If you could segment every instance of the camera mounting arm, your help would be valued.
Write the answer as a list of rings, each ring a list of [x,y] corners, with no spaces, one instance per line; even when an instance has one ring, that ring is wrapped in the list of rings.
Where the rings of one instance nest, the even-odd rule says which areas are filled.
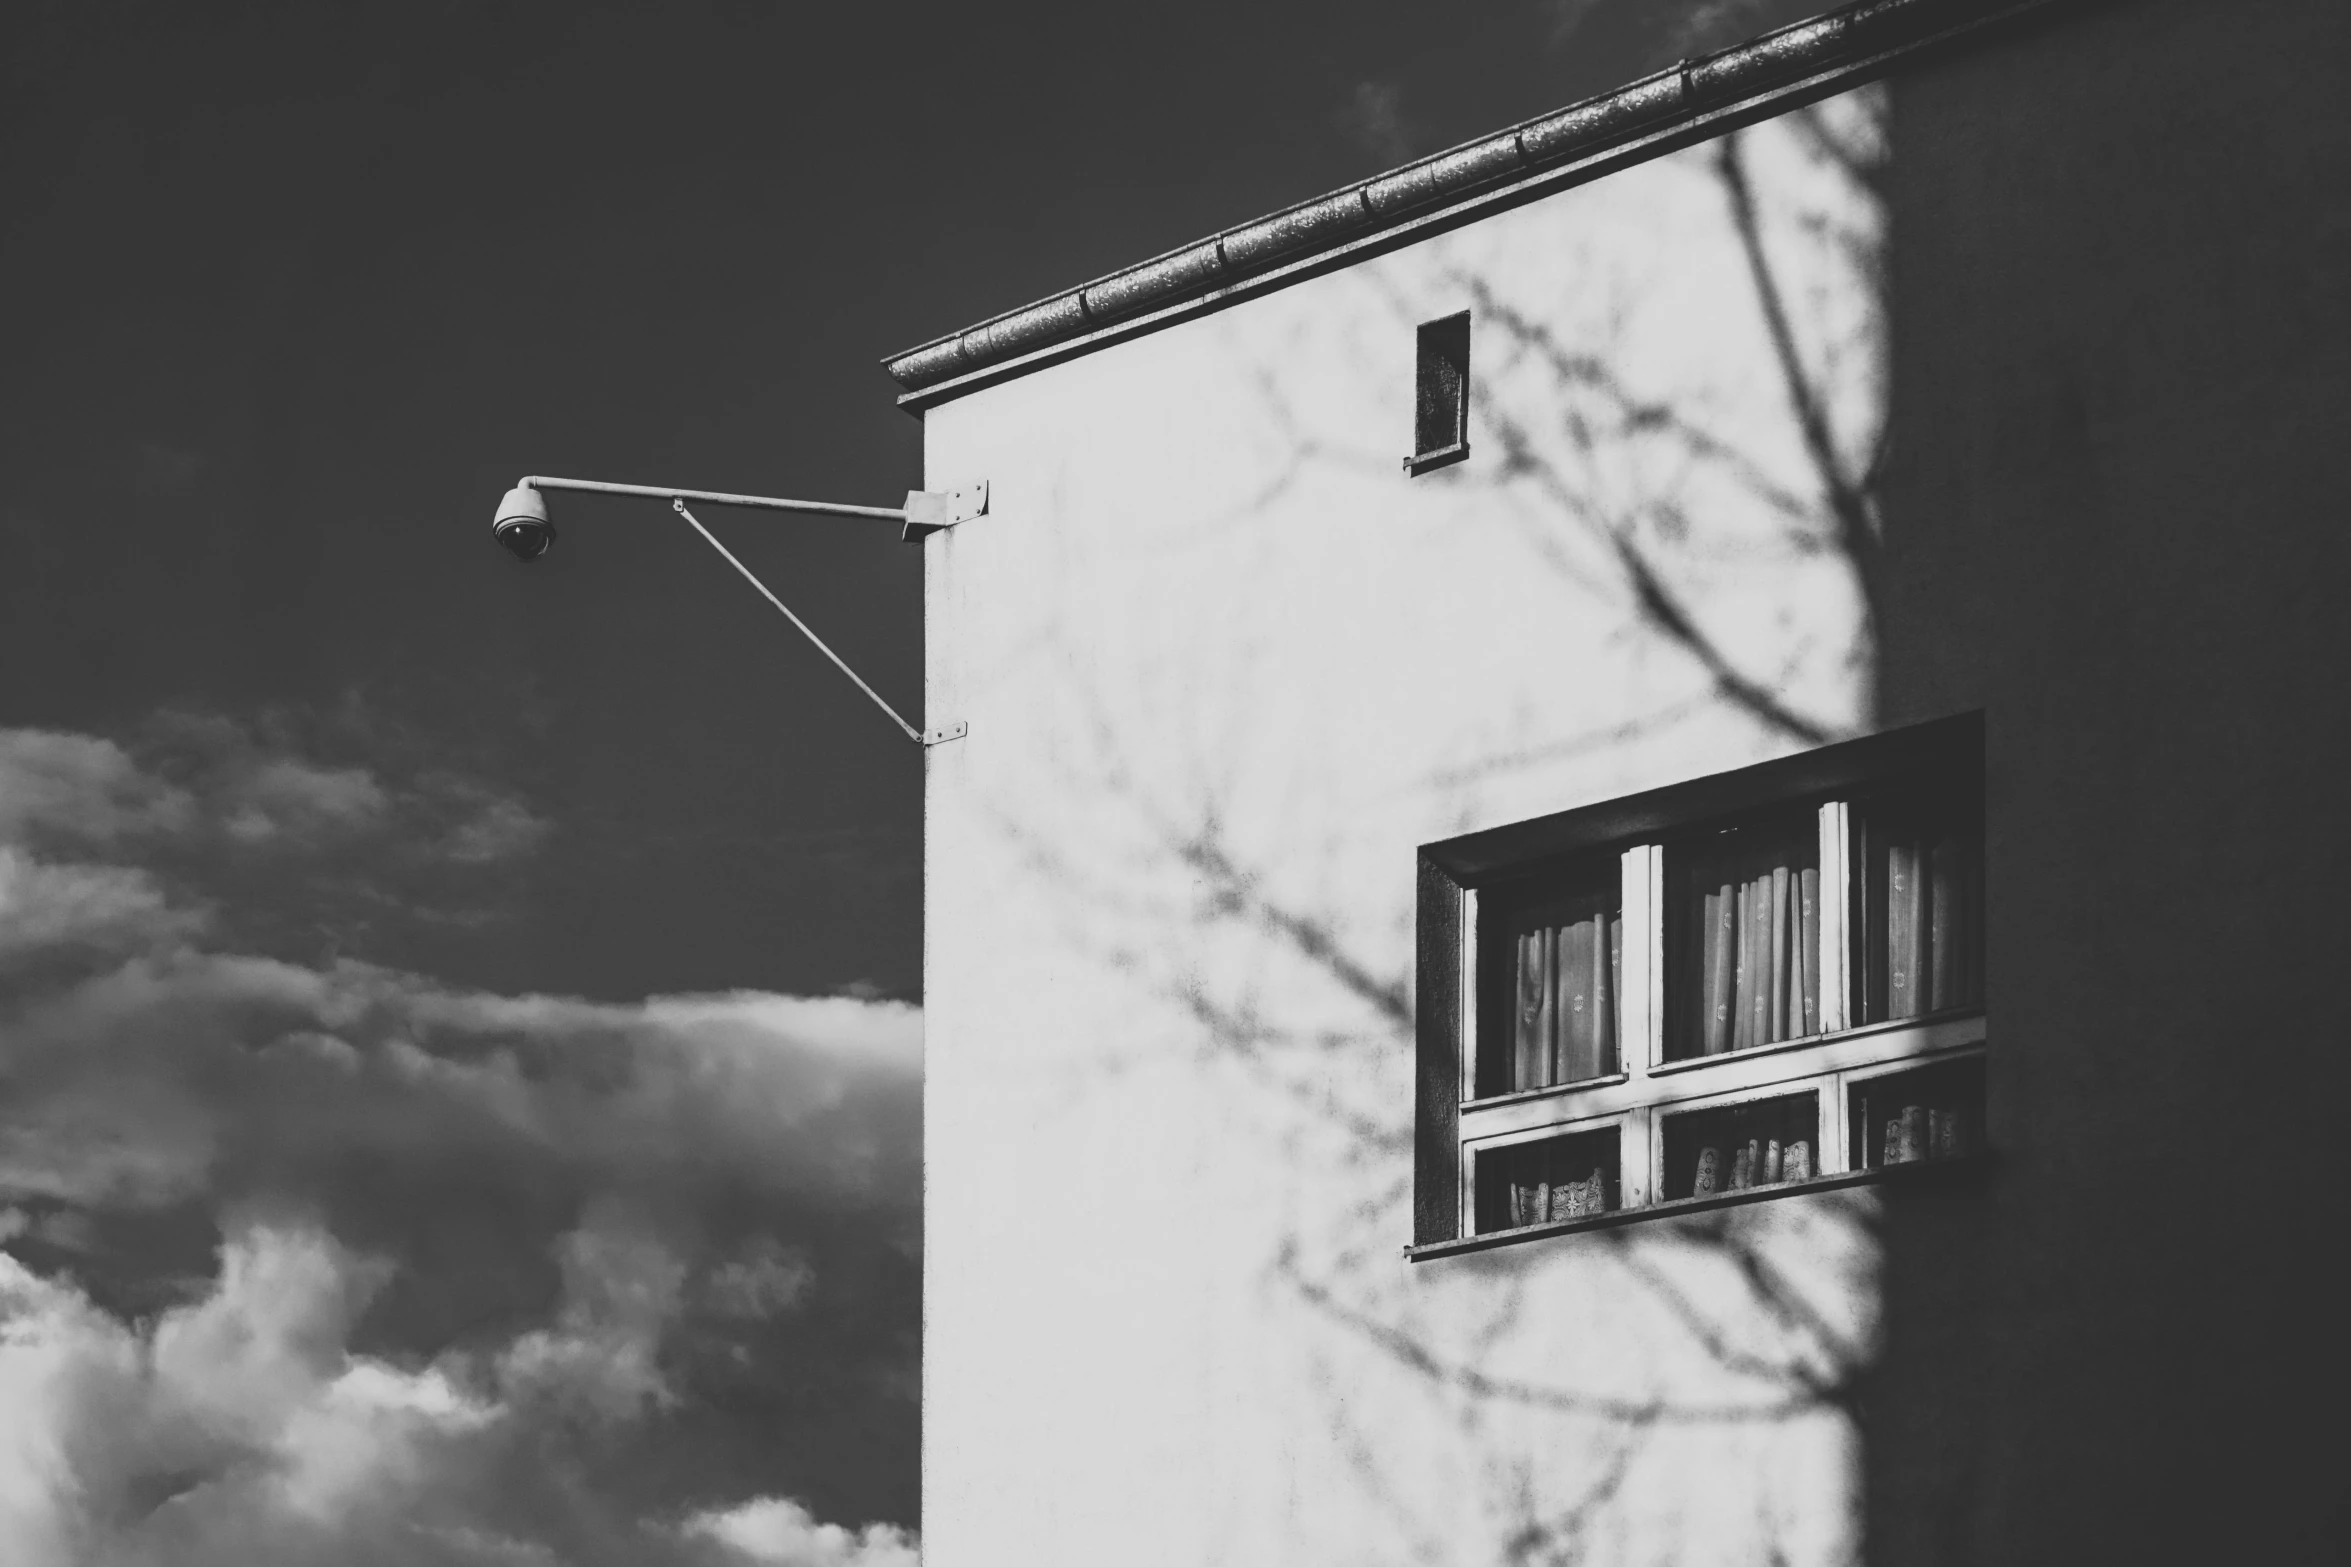
[[[902,507],[888,508],[543,476],[527,476],[518,481],[518,488],[593,492],[701,502],[810,515],[828,515],[902,522],[902,541],[917,542],[930,534],[986,514],[988,507],[988,486],[985,480],[948,491],[909,491]]]
[[[496,540],[526,563],[549,549],[555,536],[541,491],[555,489],[663,498],[748,582],[893,721],[909,739],[926,748],[964,737],[969,726],[961,721],[926,731],[911,725],[702,524],[687,507],[686,500],[812,515],[828,515],[901,522],[903,541],[912,542],[986,513],[989,489],[985,480],[948,492],[909,491],[903,508],[886,508],[542,476],[526,476],[502,500],[493,523]]]

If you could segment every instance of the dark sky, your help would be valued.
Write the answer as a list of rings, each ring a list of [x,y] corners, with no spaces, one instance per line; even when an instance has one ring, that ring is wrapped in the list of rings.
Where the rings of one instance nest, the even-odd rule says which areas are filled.
[[[894,505],[919,478],[919,439],[877,360],[920,339],[1815,9],[1793,4],[1555,0],[1466,5],[929,6],[107,3],[18,0],[0,38],[0,1113],[0,1239],[28,1272],[0,1277],[0,1303],[68,1364],[147,1334],[157,1408],[185,1394],[166,1354],[273,1300],[313,1303],[290,1343],[336,1346],[299,1378],[306,1420],[396,1388],[417,1497],[386,1560],[474,1561],[472,1540],[535,1541],[573,1560],[725,1559],[788,1560],[805,1518],[916,1525],[914,1049],[919,994],[920,754],[656,502],[556,496],[562,545],[526,570],[489,543],[492,505],[526,471]],[[903,711],[920,706],[920,561],[887,527],[707,510],[703,517]],[[108,1460],[126,1529],[184,1506],[225,1562],[360,1561],[358,1535],[261,1537],[230,1477],[271,1449],[250,1420],[197,1454]]]
[[[908,997],[918,987],[919,757],[658,503],[560,499],[564,546],[527,571],[488,546],[485,517],[517,474],[545,472],[892,504],[919,479],[919,424],[895,410],[880,355],[1222,226],[1610,85],[1675,54],[1686,4],[1002,6],[99,4],[19,6],[5,92],[0,469],[0,720],[109,731],[167,704],[233,712],[362,703],[379,724],[523,795],[558,828],[506,892],[530,915],[456,939],[378,929],[372,955],[469,982],[618,996],[746,983],[812,993],[861,982]],[[708,519],[902,709],[919,705],[919,562],[885,527],[720,513]],[[1739,37],[1768,17],[1750,5],[1715,29]]]

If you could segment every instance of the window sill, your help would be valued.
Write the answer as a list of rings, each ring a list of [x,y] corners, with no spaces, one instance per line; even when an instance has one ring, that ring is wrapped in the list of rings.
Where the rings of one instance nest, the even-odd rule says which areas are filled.
[[[1531,1102],[1549,1097],[1564,1097],[1600,1089],[1620,1086],[1630,1081],[1630,1075],[1622,1070],[1601,1076],[1560,1084],[1553,1084],[1464,1102],[1461,1107],[1465,1113]]]
[[[1847,1028],[1706,1055],[1683,1057],[1659,1062],[1650,1068],[1649,1076],[1668,1076],[1716,1065],[1853,1038],[1981,1018],[1986,1014],[1981,1005],[1851,1026]]]
[[[1979,1153],[1960,1157],[1916,1162],[1848,1172],[1608,1211],[1600,1214],[1402,1248],[1406,1260],[1416,1262],[1486,1250],[1497,1247],[1794,1196],[1868,1185],[1907,1187],[1978,1184],[1988,1177],[1995,1156]]]
[[[1471,451],[1467,442],[1460,442],[1449,446],[1415,454],[1402,461],[1407,474],[1415,477],[1431,471],[1465,461]]]

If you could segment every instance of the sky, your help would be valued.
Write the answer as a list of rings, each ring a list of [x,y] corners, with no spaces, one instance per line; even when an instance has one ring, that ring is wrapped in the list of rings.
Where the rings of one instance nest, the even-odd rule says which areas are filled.
[[[653,1562],[899,1567],[918,1550],[920,754],[656,502],[558,495],[559,547],[526,569],[489,544],[490,509],[519,474],[549,473],[891,505],[920,481],[920,434],[877,362],[922,339],[1817,8],[1779,3],[1505,0],[1479,5],[942,6],[24,3],[0,29],[0,1097],[0,1563]],[[711,511],[703,518],[910,718],[920,706],[920,558],[886,526]]]

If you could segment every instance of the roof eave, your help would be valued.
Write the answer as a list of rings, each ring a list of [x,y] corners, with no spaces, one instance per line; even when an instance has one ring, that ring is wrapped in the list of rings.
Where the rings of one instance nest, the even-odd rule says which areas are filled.
[[[1042,366],[1429,236],[1843,89],[1882,71],[1892,60],[2061,0],[1865,0],[1664,71],[1169,252],[886,358],[883,367],[904,388],[899,405],[911,413]]]

